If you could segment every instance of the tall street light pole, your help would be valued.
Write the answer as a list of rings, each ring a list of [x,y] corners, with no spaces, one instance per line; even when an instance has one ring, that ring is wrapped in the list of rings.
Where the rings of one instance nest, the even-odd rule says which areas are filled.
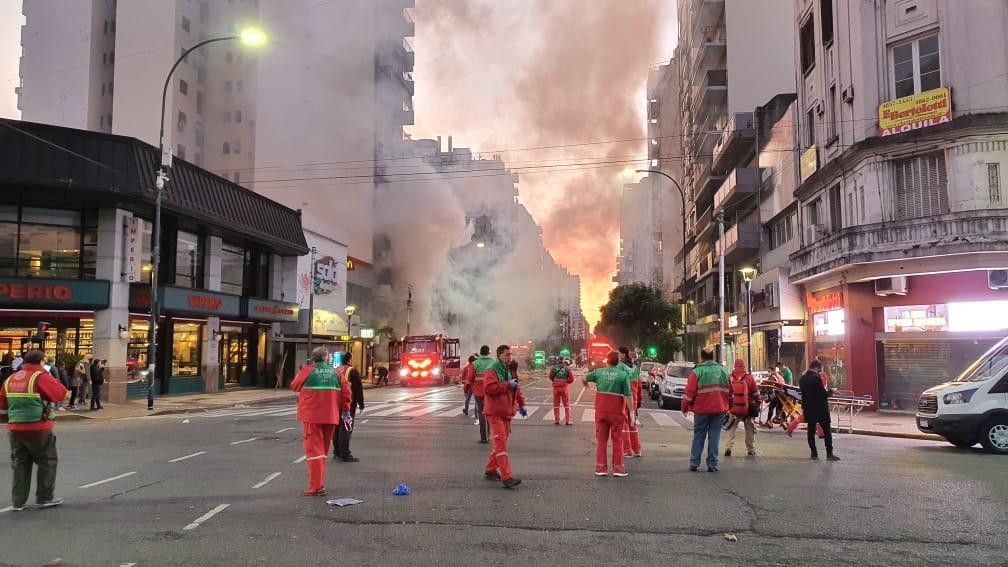
[[[167,171],[171,166],[172,158],[171,151],[165,149],[165,114],[167,94],[174,71],[193,51],[212,43],[236,40],[251,46],[263,44],[267,38],[261,30],[247,29],[238,34],[207,39],[184,51],[171,67],[164,82],[161,104],[159,134],[159,154],[161,161],[160,166],[155,178],[155,208],[152,229],[152,254],[150,319],[148,333],[148,385],[147,394],[149,411],[154,408],[153,395],[157,349],[157,326],[159,314],[158,281],[159,277],[161,214],[163,191],[169,179]]]
[[[727,363],[725,356],[726,345],[725,336],[725,259],[724,238],[725,234],[724,223],[724,209],[718,209],[715,214],[715,220],[718,225],[718,231],[719,237],[718,241],[719,263],[718,274],[719,272],[719,309],[718,313],[719,325],[719,343],[720,353],[718,357],[723,366]]]
[[[751,290],[752,282],[757,273],[755,268],[748,267],[739,269],[745,282],[747,294],[746,298],[747,318],[747,355],[748,369],[751,373],[753,369],[752,362],[752,340],[751,301],[752,297]]]

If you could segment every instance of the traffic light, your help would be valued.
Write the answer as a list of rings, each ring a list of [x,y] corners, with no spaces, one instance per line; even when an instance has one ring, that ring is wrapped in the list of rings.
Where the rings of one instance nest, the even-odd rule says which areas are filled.
[[[571,352],[570,348],[566,347],[563,347],[560,352],[562,357],[567,358],[571,357]]]
[[[649,345],[647,348],[647,354],[649,358],[656,358],[658,354],[658,347],[654,345]]]

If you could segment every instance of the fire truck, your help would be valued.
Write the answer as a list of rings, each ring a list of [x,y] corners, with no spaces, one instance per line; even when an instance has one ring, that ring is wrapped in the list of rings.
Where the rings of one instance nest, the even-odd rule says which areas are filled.
[[[390,374],[399,376],[401,386],[409,386],[426,383],[445,384],[458,381],[461,375],[460,340],[438,335],[409,336],[389,343],[388,347]]]
[[[596,337],[588,342],[588,353],[589,369],[593,369],[606,366],[606,357],[608,353],[617,349],[612,343],[606,339]]]

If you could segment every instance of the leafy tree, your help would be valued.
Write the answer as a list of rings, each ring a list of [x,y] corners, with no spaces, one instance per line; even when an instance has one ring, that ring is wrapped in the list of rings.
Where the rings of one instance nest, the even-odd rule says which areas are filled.
[[[659,359],[670,360],[679,344],[674,331],[681,326],[679,311],[676,306],[663,298],[660,290],[640,283],[617,286],[610,292],[608,301],[601,309],[601,319],[596,328],[597,333],[630,347],[646,347],[650,345],[659,346]]]

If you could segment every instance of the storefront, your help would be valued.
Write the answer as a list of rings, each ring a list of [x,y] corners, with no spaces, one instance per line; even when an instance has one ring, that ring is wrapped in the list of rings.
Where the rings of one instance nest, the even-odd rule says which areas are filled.
[[[873,396],[886,409],[913,410],[922,391],[934,385],[955,379],[966,366],[998,340],[1008,335],[1008,290],[988,288],[987,271],[970,271],[907,277],[906,292],[877,294],[874,282],[857,282],[806,294],[806,307],[809,313],[809,354],[823,363],[832,388],[853,390],[856,394]]]

